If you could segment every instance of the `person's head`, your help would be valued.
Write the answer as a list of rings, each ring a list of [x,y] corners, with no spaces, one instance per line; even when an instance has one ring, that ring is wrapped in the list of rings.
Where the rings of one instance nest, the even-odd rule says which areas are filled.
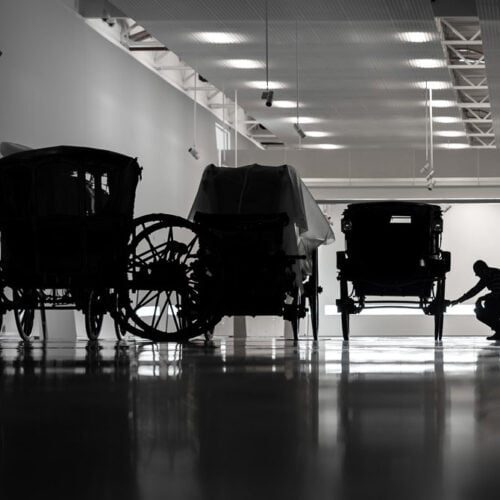
[[[476,276],[481,277],[482,277],[487,270],[488,268],[487,264],[483,261],[481,260],[477,260],[473,265],[473,270]]]

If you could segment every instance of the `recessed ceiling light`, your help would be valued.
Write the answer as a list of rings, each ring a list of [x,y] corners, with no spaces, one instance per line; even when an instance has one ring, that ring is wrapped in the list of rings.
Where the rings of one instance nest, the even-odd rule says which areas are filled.
[[[321,121],[320,119],[313,117],[304,117],[300,116],[298,121],[300,125],[316,123]],[[295,123],[297,122],[297,118],[298,117],[294,116],[292,117],[287,117],[286,116],[285,121],[289,123]]]
[[[456,117],[450,116],[436,116],[432,119],[437,123],[458,123],[462,120],[461,119]]]
[[[273,102],[273,106],[279,108],[295,108],[297,104],[296,101],[284,100],[276,100]],[[299,102],[299,107],[301,106]]]
[[[433,100],[432,102],[432,106],[436,108],[443,108],[456,106],[456,102],[452,100]]]
[[[451,83],[447,81],[420,81],[422,82],[417,82],[417,87],[423,89],[444,89],[451,88]]]
[[[222,44],[226,44],[243,43],[249,40],[244,36],[239,34],[220,32],[199,32],[197,33],[193,33],[193,38],[201,42],[205,43]]]
[[[221,64],[232,68],[243,69],[255,69],[264,67],[263,63],[257,60],[247,59],[229,59],[221,61]]]
[[[263,81],[250,81],[246,82],[246,86],[250,87],[251,88],[259,89],[263,90],[267,88],[267,85],[265,80]],[[286,85],[282,82],[273,81],[269,81],[268,83],[269,89],[274,90],[278,89],[282,89],[286,87]]]
[[[463,131],[459,131],[449,130],[447,131],[437,131],[433,133],[437,136],[448,137],[460,137],[465,135],[465,132]]]
[[[397,34],[396,37],[400,40],[405,42],[416,43],[423,43],[431,41],[435,39],[435,34],[430,32],[423,32],[415,31],[413,32],[402,32]]]
[[[445,65],[445,61],[441,59],[412,59],[408,62],[412,67],[421,68],[437,68],[444,67]]]
[[[327,137],[333,135],[333,134],[329,132],[319,131],[306,131],[307,136],[313,138],[318,138]]]
[[[469,145],[468,144],[460,143],[445,143],[441,144],[436,144],[437,148],[438,147],[449,149],[464,149],[469,148]]]
[[[302,148],[313,149],[318,149],[329,150],[340,149],[344,147],[343,145],[327,143],[321,143],[319,144],[312,144],[302,145]]]

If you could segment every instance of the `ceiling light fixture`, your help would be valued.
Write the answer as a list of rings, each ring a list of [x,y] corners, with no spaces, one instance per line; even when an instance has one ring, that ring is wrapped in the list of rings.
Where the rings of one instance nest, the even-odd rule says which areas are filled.
[[[434,117],[434,121],[437,123],[448,123],[446,124],[453,123],[457,123],[461,122],[460,118],[456,117],[448,116],[437,116],[439,117]]]
[[[344,147],[344,146],[337,144],[325,143],[322,143],[318,144],[307,144],[302,146],[303,148],[314,149],[332,150],[336,149],[340,149]]]
[[[416,31],[414,32],[405,32],[397,33],[396,37],[401,41],[405,42],[414,43],[422,43],[429,42],[435,39],[434,33],[428,32],[420,32]]]
[[[327,137],[333,135],[333,134],[329,132],[319,131],[307,131],[306,133],[308,137],[315,138],[320,138]]]
[[[456,102],[452,100],[439,100],[439,99],[433,101],[433,106],[436,108],[443,108],[452,107],[456,106]]]
[[[262,68],[263,64],[259,61],[250,59],[230,59],[222,62],[222,64],[229,67],[239,69],[255,69]]]
[[[446,64],[444,60],[440,59],[411,59],[409,62],[410,66],[418,68],[437,68],[444,67]]]
[[[449,130],[445,131],[439,131],[435,132],[435,135],[443,137],[460,137],[465,136],[465,132],[464,131],[460,131]]]
[[[243,43],[249,40],[246,37],[240,34],[236,34],[221,32],[200,32],[192,34],[193,38],[199,41],[204,43],[221,44],[228,44]]]
[[[274,92],[269,90],[269,32],[268,9],[268,0],[266,0],[265,5],[265,44],[266,56],[265,54],[266,62],[266,91],[262,92],[261,99],[265,100],[265,105],[268,107],[272,107],[273,102]]]
[[[294,108],[296,105],[295,101],[283,100],[275,100],[273,104],[276,108]]]
[[[275,89],[282,89],[286,87],[285,83],[274,81],[270,81],[266,82],[265,80],[263,81],[249,81],[244,83],[248,87],[263,90],[265,90],[268,86]]]
[[[300,121],[302,125],[316,123],[320,121],[318,118],[312,117],[300,117]],[[283,119],[288,123],[296,123],[296,116],[292,116],[294,117],[287,117]]]
[[[423,89],[431,88],[435,90],[446,89],[451,88],[451,83],[447,81],[430,81],[426,82],[417,82],[417,84],[416,84],[418,88]]]
[[[440,147],[440,148],[453,149],[465,149],[469,148],[469,145],[464,143],[445,143],[441,144],[436,145]]]

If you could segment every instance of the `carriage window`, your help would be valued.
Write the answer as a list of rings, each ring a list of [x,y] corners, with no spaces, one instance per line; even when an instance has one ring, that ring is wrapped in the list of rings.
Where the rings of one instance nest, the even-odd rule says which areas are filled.
[[[393,215],[392,217],[391,215],[390,223],[393,224],[411,224],[412,221],[411,216],[403,216]]]
[[[97,174],[90,172],[85,172],[86,202],[86,213],[93,214],[100,211],[105,205],[109,196],[109,190],[108,177],[107,173]]]

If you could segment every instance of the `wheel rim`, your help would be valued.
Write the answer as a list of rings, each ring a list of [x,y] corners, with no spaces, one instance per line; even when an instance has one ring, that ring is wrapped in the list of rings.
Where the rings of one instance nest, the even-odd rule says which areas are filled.
[[[97,340],[100,334],[103,322],[104,315],[103,308],[103,296],[102,292],[92,290],[89,295],[87,310],[85,314],[85,322],[86,332],[89,340]]]
[[[14,312],[15,320],[19,335],[24,340],[30,340],[33,331],[35,311],[36,294],[32,291],[20,290],[22,291],[14,291],[14,302],[25,303],[29,303],[34,302],[33,307],[15,307]]]
[[[163,216],[156,219],[149,219],[139,227],[140,231],[130,244],[130,258],[128,272],[128,279],[133,291],[132,296],[121,297],[118,316],[126,319],[128,330],[137,335],[153,340],[182,340],[206,333],[217,321],[213,312],[216,274],[215,267],[215,256],[208,253],[206,242],[211,238],[197,226],[181,218],[173,216]]]

